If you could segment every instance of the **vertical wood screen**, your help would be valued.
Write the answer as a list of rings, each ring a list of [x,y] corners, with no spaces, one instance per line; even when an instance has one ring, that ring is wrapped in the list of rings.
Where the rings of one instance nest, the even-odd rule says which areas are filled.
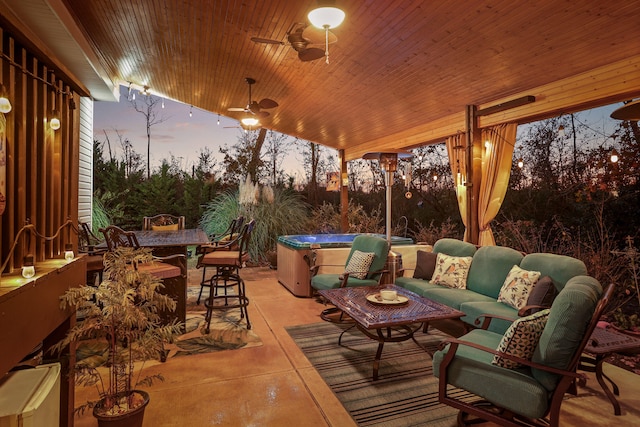
[[[77,253],[77,233],[68,227],[64,227],[56,238],[49,240],[65,222],[70,220],[77,228],[78,214],[79,116],[80,96],[72,91],[69,84],[56,76],[56,70],[46,64],[46,58],[38,58],[4,29],[0,28],[2,43],[0,47],[0,81],[5,87],[13,109],[5,115],[6,183],[6,206],[1,218],[0,241],[0,265],[11,256],[3,273],[8,273],[22,265],[23,257],[28,253],[34,255],[36,262],[61,256],[66,243],[72,243]],[[41,238],[32,233],[23,234],[11,255],[10,251],[19,232],[28,221],[34,226]],[[51,129],[50,124],[54,108],[58,111],[61,125],[58,130]]]

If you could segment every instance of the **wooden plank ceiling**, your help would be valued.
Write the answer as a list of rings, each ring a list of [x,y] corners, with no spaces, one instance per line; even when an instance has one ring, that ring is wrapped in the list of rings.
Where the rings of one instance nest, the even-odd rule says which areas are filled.
[[[113,81],[151,87],[152,91],[208,111],[239,119],[243,113],[228,112],[229,107],[245,107],[249,96],[245,77],[254,77],[253,99],[270,98],[280,103],[262,123],[264,127],[346,151],[348,160],[375,146],[399,148],[440,141],[442,137],[463,129],[465,105],[489,106],[523,94],[532,95],[546,106],[513,116],[521,122],[626,99],[640,94],[640,19],[640,1],[565,0],[512,1],[438,0],[353,0],[336,2],[347,13],[344,23],[333,31],[338,41],[330,45],[330,64],[321,59],[303,63],[290,45],[255,43],[252,36],[287,42],[287,32],[295,22],[307,23],[306,14],[317,2],[284,0],[63,0]],[[590,71],[620,63],[612,73],[613,83],[607,87],[588,87]],[[545,98],[541,87],[563,100],[554,103]]]

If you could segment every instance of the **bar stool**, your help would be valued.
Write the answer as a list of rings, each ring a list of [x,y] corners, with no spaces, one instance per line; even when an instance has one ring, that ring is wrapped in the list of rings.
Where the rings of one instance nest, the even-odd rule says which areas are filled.
[[[223,245],[215,248],[210,252],[201,255],[198,262],[199,266],[215,267],[216,272],[209,281],[210,291],[209,298],[204,302],[207,309],[205,318],[206,324],[205,333],[209,333],[213,310],[219,310],[240,309],[240,318],[246,320],[247,329],[251,329],[247,308],[249,301],[246,295],[244,282],[238,272],[249,258],[248,247],[251,234],[255,226],[255,219],[245,224],[237,238],[227,244],[234,250],[230,250]],[[233,247],[237,245],[237,250]]]
[[[244,224],[244,216],[238,216],[237,218],[233,219],[226,230],[219,234],[214,234],[210,235],[210,241],[208,244],[200,245],[196,248],[196,253],[199,257],[199,260],[195,268],[202,268],[203,270],[200,291],[196,303],[199,306],[203,290],[206,287],[210,288],[211,279],[206,279],[207,267],[212,266],[205,263],[201,263],[203,256],[216,250],[237,250],[239,238]],[[208,290],[211,294],[211,289]]]

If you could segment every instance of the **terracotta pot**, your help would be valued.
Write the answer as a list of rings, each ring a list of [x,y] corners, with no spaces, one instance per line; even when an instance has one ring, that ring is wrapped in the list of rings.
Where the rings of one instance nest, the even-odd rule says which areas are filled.
[[[93,408],[93,415],[98,421],[98,427],[141,427],[143,424],[144,412],[149,402],[149,395],[145,391],[137,390],[133,390],[132,393],[137,393],[143,397],[143,403],[132,411],[123,414],[115,415],[109,415],[99,414],[102,407],[102,400]]]

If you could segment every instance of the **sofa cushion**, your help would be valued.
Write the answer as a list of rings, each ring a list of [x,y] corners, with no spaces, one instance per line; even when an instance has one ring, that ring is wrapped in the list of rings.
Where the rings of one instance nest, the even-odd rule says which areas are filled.
[[[455,357],[449,366],[447,374],[448,383],[476,394],[487,400],[531,418],[540,418],[546,414],[548,407],[548,391],[530,375],[528,370],[522,369],[510,370],[491,364],[493,354],[467,346],[459,345]],[[459,338],[463,340],[481,345],[495,350],[503,335],[483,330],[473,330]],[[444,350],[435,352],[433,358],[433,372],[435,377],[440,377],[440,364],[449,349],[448,345]]]
[[[440,253],[437,256],[435,269],[431,281],[431,283],[444,286],[451,288],[462,289],[466,289],[467,276],[474,257],[464,257],[452,256]]]
[[[588,276],[576,276],[568,281],[565,286],[559,293],[552,304],[548,320],[532,358],[533,362],[561,369],[565,369],[569,364],[582,339],[590,321],[602,292],[601,286],[595,278]],[[532,369],[533,376],[545,387],[550,391],[555,388],[558,380],[557,375],[537,369]]]
[[[540,276],[540,272],[536,271],[523,270],[516,265],[514,265],[507,276],[498,296],[498,301],[519,309],[526,305],[528,300],[529,295]]]
[[[365,279],[367,276],[372,263],[375,257],[375,253],[369,252],[363,252],[358,250],[354,250],[345,269],[344,273],[348,274],[352,277],[360,279]]]
[[[465,242],[457,239],[447,238],[444,238],[437,240],[433,247],[433,253],[443,253],[448,255],[457,256],[473,256],[476,251],[476,246],[468,242]]]
[[[425,289],[422,295],[425,297],[459,310],[464,311],[460,308],[464,303],[475,302],[490,302],[495,300],[472,291],[465,289],[449,288],[437,285],[436,284],[433,288]]]
[[[477,250],[473,257],[473,262],[471,266],[467,280],[467,289],[472,290],[484,295],[497,299],[498,295],[507,275],[514,265],[519,265],[523,258],[521,253],[511,248],[498,246],[483,246]]]
[[[518,318],[518,311],[512,307],[476,293],[477,297],[476,300],[463,302],[458,309],[466,314],[462,319],[466,323],[479,327],[482,323],[476,324],[476,319],[481,318],[480,323],[484,320],[482,316],[488,314],[505,317],[513,320],[505,320],[498,318],[494,318],[490,323],[488,329],[490,331],[502,334],[511,326],[512,322]],[[479,300],[479,297],[487,298],[489,300]]]
[[[437,254],[433,252],[418,250],[416,254],[416,266],[413,277],[426,280],[431,280],[435,269]]]
[[[540,271],[542,276],[550,276],[553,280],[559,292],[563,288],[569,279],[576,276],[588,274],[584,263],[578,259],[567,256],[548,253],[532,253],[525,256],[519,264],[520,267],[526,270]]]
[[[497,351],[527,360],[530,360],[537,345],[547,321],[549,313],[549,308],[537,313],[515,320],[505,333],[498,346]],[[521,367],[523,365],[515,361],[504,358],[498,355],[493,356],[492,364],[510,369]]]
[[[545,276],[538,279],[538,280],[529,294],[526,306],[535,306],[550,307],[558,291],[550,276]]]
[[[437,288],[438,289],[442,288],[442,286],[433,284],[428,281],[421,279],[417,279],[409,277],[397,277],[395,283],[396,285],[402,287],[415,293],[423,297],[425,291],[431,289]]]

